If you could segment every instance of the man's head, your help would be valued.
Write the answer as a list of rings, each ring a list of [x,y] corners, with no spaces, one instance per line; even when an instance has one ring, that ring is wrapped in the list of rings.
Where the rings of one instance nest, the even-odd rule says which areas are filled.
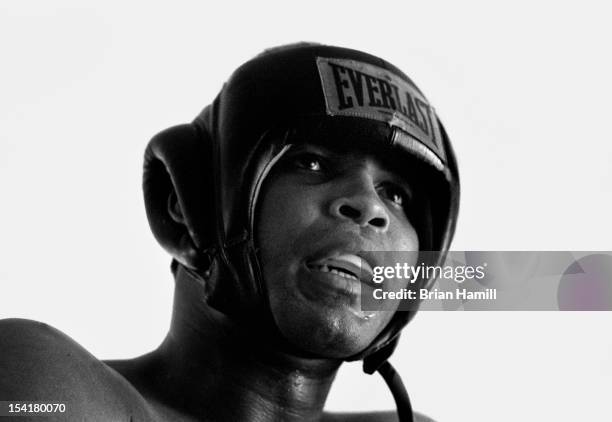
[[[368,314],[361,312],[353,291],[357,285],[351,278],[350,263],[362,250],[437,250],[445,252],[452,236],[458,204],[458,178],[453,154],[443,128],[423,95],[403,73],[382,59],[353,50],[315,45],[300,45],[271,50],[246,63],[235,72],[214,102],[201,113],[192,124],[171,129],[153,139],[146,153],[145,190],[149,220],[157,238],[183,267],[190,269],[206,286],[205,300],[237,321],[253,320],[264,314],[269,315],[288,342],[311,353],[344,358],[358,358],[385,350],[390,353],[392,342],[411,315],[393,312]],[[216,281],[206,275],[212,261],[228,276]],[[173,194],[181,211],[181,219],[173,218],[166,205]],[[318,342],[304,341],[305,336],[317,336]],[[335,271],[348,272],[348,277],[331,272],[330,267]]]
[[[358,149],[348,150],[309,143],[292,147],[276,164],[264,183],[260,196],[255,228],[265,290],[275,324],[286,339],[300,349],[322,356],[344,358],[360,352],[379,334],[393,316],[397,302],[390,302],[388,309],[377,311],[362,311],[361,306],[361,289],[372,289],[368,268],[378,265],[370,251],[418,251],[419,239],[410,214],[416,214],[416,180],[410,180],[390,162]]]

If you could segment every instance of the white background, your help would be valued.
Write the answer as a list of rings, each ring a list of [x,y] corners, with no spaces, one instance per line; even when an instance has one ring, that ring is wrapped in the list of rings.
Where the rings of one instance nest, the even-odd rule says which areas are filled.
[[[141,193],[142,154],[149,138],[166,127],[191,120],[211,100],[234,68],[266,47],[305,39],[361,49],[389,59],[413,78],[436,107],[456,147],[462,179],[462,204],[454,250],[611,250],[612,142],[608,123],[612,96],[609,11],[603,2],[508,2],[505,6],[488,1],[350,2],[331,1],[287,2],[158,2],[2,1],[0,11],[0,317],[22,317],[45,321],[64,331],[100,358],[125,358],[145,353],[158,345],[168,328],[173,287],[168,258],[149,233]],[[406,329],[392,361],[402,374],[415,408],[441,421],[612,421],[608,395],[612,381],[612,313],[428,313],[421,313]],[[343,369],[327,403],[330,410],[367,410],[393,408],[393,402],[381,379],[361,374],[358,364]]]

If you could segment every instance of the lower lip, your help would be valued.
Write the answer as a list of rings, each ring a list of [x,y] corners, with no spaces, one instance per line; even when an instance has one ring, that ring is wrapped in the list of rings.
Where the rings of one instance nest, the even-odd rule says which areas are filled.
[[[339,296],[347,298],[351,302],[358,301],[361,291],[361,282],[357,279],[350,279],[331,272],[321,271],[304,265],[304,268],[306,277],[302,277],[302,283],[300,283],[300,290],[308,297],[314,298],[329,297],[334,298]]]

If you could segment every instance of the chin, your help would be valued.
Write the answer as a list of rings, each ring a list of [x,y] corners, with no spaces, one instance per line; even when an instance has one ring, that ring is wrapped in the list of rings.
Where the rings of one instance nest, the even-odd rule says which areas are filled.
[[[289,306],[285,309],[273,312],[277,327],[281,334],[288,342],[301,351],[321,357],[338,359],[352,356],[360,352],[370,344],[378,331],[374,321],[359,321],[350,311],[341,309],[321,309],[315,310]]]

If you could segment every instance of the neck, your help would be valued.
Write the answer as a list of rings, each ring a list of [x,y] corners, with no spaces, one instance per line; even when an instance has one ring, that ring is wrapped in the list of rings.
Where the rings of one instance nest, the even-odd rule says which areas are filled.
[[[164,396],[169,396],[189,414],[211,420],[265,421],[270,420],[304,420],[315,421],[321,418],[324,403],[341,361],[299,357],[269,345],[278,343],[269,340],[264,329],[259,333],[251,329],[245,330],[236,325],[226,316],[208,306],[203,299],[203,289],[185,270],[179,269],[176,276],[175,298],[171,327],[167,337],[156,353],[159,363],[168,377],[163,380]]]

